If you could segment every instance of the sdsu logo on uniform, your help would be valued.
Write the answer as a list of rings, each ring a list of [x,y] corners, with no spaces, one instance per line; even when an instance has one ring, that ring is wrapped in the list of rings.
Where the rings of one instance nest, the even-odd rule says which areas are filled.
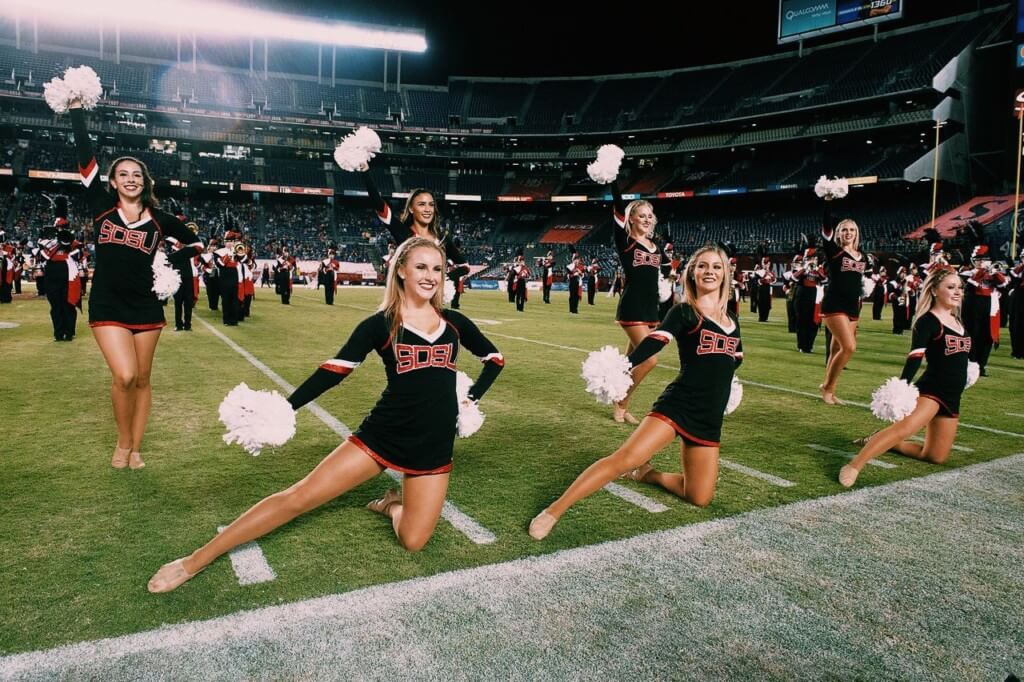
[[[697,355],[716,354],[724,354],[730,357],[735,357],[740,339],[738,338],[725,335],[706,329],[702,329],[696,351]]]
[[[971,337],[962,337],[947,335],[945,338],[945,355],[951,355],[959,353],[969,353],[971,348]]]
[[[116,224],[106,219],[101,226],[97,242],[101,244],[119,244],[134,248],[148,254],[152,252],[156,245],[159,236],[156,232],[150,233],[152,237],[152,244],[148,245],[145,243],[148,235],[146,231],[130,229]]]
[[[841,264],[841,272],[855,272],[863,274],[865,270],[866,262],[862,261],[856,261],[847,257],[843,257]]]
[[[638,248],[639,249],[634,249],[633,267],[646,266],[660,267],[661,262],[661,258],[660,254],[656,253],[653,254]]]
[[[425,345],[396,344],[394,349],[397,362],[396,369],[399,374],[430,367],[446,368],[455,371],[457,366],[452,362],[453,348],[451,343],[433,346]]]

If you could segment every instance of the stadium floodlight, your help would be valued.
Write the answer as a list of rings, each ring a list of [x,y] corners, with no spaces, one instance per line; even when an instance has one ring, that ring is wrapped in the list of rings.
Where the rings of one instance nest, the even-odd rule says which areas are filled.
[[[92,0],[86,3],[79,0],[4,0],[0,5],[0,14],[11,18],[34,19],[46,24],[72,25],[77,27],[101,25],[139,32],[253,38],[270,38],[335,46],[422,53],[428,49],[423,29],[393,28],[379,25],[317,20],[234,5],[194,0],[149,0],[143,3],[128,4],[117,0]]]

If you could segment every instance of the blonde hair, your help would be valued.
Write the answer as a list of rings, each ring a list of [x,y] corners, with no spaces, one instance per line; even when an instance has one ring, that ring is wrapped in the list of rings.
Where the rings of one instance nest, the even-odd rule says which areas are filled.
[[[860,252],[860,234],[859,227],[855,221],[847,218],[840,221],[836,226],[833,237],[834,244],[841,246],[839,234],[839,229],[847,225],[854,227],[855,234],[852,246],[853,251]]]
[[[959,276],[951,267],[939,267],[934,269],[929,273],[922,286],[920,292],[913,322],[914,325],[920,317],[931,310],[934,305],[935,299],[935,293],[943,281],[948,277],[953,276],[959,281]],[[960,307],[958,305],[952,312],[955,319],[962,324]]]
[[[642,208],[650,208],[653,218],[653,223],[651,227],[652,233],[658,222],[652,204],[645,200],[634,200],[629,203],[625,210],[625,224],[628,236],[632,237],[633,228],[630,222],[631,217],[633,212]]]
[[[399,274],[399,270],[403,268],[408,260],[409,256],[415,249],[422,248],[432,249],[441,255],[442,269],[446,262],[444,251],[437,243],[430,239],[419,237],[413,237],[404,241],[397,249],[389,265],[384,298],[378,310],[383,312],[390,323],[390,336],[394,339],[402,323],[401,309],[405,301],[404,282]],[[442,278],[431,299],[431,304],[440,315],[443,304],[443,290],[444,276],[442,272]]]
[[[691,256],[687,262],[684,273],[683,302],[691,306],[698,314],[697,301],[698,296],[695,279],[695,271],[699,257],[706,253],[716,253],[721,260],[723,265],[723,277],[719,288],[718,315],[723,320],[727,318],[727,304],[731,294],[730,289],[732,282],[732,275],[728,257],[722,249],[717,246],[707,245],[696,250]]]
[[[428,228],[428,232],[436,238],[440,238],[441,222],[440,212],[437,206],[435,197],[431,190],[424,188],[414,188],[411,192],[405,203],[400,215],[400,220],[404,223],[408,218],[411,212],[412,204],[419,195],[424,194],[430,195],[432,199],[435,199],[435,206],[433,216]]]

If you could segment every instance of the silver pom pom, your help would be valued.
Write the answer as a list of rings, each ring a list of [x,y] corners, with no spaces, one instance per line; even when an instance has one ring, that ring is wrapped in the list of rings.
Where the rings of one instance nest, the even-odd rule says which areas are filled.
[[[625,154],[624,150],[616,145],[602,145],[598,150],[596,160],[587,166],[588,176],[595,182],[602,184],[609,184],[615,180],[619,172],[622,160]]]
[[[453,299],[456,293],[456,285],[450,280],[446,279],[443,286],[443,301],[444,305],[448,305]]]
[[[162,300],[166,300],[175,294],[181,284],[181,276],[179,271],[170,265],[167,257],[163,250],[158,250],[155,256],[152,264],[153,284],[152,290],[156,293],[158,298]]]
[[[582,364],[581,376],[587,383],[586,390],[596,398],[599,403],[606,404],[621,401],[626,395],[633,382],[632,376],[630,372],[631,366],[627,358],[614,347],[609,345],[590,353]]]
[[[463,372],[459,371],[456,375],[456,393],[459,406],[459,411],[457,421],[457,429],[459,438],[466,438],[477,432],[483,424],[485,416],[479,408],[478,401],[474,401],[469,398],[469,390],[472,386],[472,380]]]
[[[866,299],[871,297],[875,288],[876,284],[874,280],[870,277],[862,277],[862,298]]]
[[[241,383],[229,392],[219,406],[219,418],[228,430],[222,437],[226,444],[238,443],[253,456],[258,455],[262,448],[269,446],[274,447],[283,445],[295,434],[296,426],[295,411],[285,398],[276,391],[256,390],[250,389],[245,383]]]
[[[831,179],[824,175],[821,175],[815,185],[814,190],[816,195],[821,198],[843,198],[847,196],[849,191],[848,181],[844,178]]]
[[[726,415],[732,414],[739,406],[743,397],[743,386],[740,382],[737,377],[734,376],[731,383],[731,388],[729,398],[724,413]]]
[[[908,383],[899,377],[891,377],[880,387],[872,393],[871,410],[876,417],[885,421],[896,422],[911,414],[915,408],[919,394],[917,387]]]
[[[63,114],[67,112],[69,104],[73,98],[64,80],[60,77],[55,77],[44,85],[44,98],[48,106],[57,114]]]

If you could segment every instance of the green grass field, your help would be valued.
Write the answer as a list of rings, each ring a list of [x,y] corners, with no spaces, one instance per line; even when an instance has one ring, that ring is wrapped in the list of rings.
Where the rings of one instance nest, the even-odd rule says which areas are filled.
[[[221,559],[176,593],[148,595],[145,582],[160,565],[193,549],[254,502],[304,476],[341,438],[306,409],[298,414],[298,435],[287,445],[254,458],[222,442],[216,406],[242,380],[255,388],[275,388],[271,380],[197,321],[191,334],[165,330],[155,362],[153,412],[143,452],[148,467],[138,472],[110,469],[109,457],[116,438],[109,400],[109,374],[85,323],[80,318],[77,339],[69,344],[53,343],[46,301],[22,298],[0,308],[0,321],[19,325],[0,329],[4,376],[0,386],[3,431],[0,488],[0,653],[9,654],[144,631],[166,624],[202,620],[251,609],[620,539],[839,493],[836,475],[844,457],[809,445],[854,453],[850,440],[880,426],[867,410],[856,406],[828,407],[814,397],[823,372],[823,332],[814,355],[797,354],[794,337],[786,333],[784,306],[777,301],[770,324],[758,324],[746,311],[742,318],[745,358],[739,377],[748,382],[742,406],[724,422],[722,456],[726,461],[794,483],[786,488],[731,467],[723,469],[714,503],[698,510],[657,489],[627,481],[621,484],[669,508],[656,514],[602,491],[576,506],[544,543],[533,542],[524,531],[530,519],[595,459],[614,450],[630,432],[584,392],[578,369],[586,352],[610,343],[622,347],[626,338],[613,321],[615,302],[602,294],[578,316],[568,316],[565,293],[546,306],[533,294],[522,315],[498,292],[469,291],[462,306],[506,356],[506,368],[481,405],[487,422],[473,438],[458,441],[448,500],[496,536],[495,543],[477,544],[443,521],[425,551],[408,555],[395,541],[389,522],[363,508],[394,482],[381,476],[257,542],[277,579],[241,587],[228,559]],[[288,308],[264,289],[258,291],[252,320],[229,329],[201,302],[197,314],[295,386],[324,359],[333,356],[357,322],[377,307],[381,289],[345,288],[332,309],[323,305],[321,293],[297,289]],[[992,356],[988,376],[965,394],[957,450],[943,468],[885,455],[892,468],[869,467],[860,475],[860,488],[918,477],[1024,451],[1023,365],[1008,359],[1008,342]],[[882,322],[864,321],[858,352],[841,381],[838,396],[863,403],[885,378],[899,373],[910,339],[889,334],[888,310]],[[372,358],[317,403],[353,429],[379,397],[385,378],[379,361]],[[673,343],[636,395],[633,410],[639,417],[673,376],[679,360]],[[658,465],[678,470],[678,443],[656,456]],[[474,377],[480,366],[467,352],[459,367]]]

